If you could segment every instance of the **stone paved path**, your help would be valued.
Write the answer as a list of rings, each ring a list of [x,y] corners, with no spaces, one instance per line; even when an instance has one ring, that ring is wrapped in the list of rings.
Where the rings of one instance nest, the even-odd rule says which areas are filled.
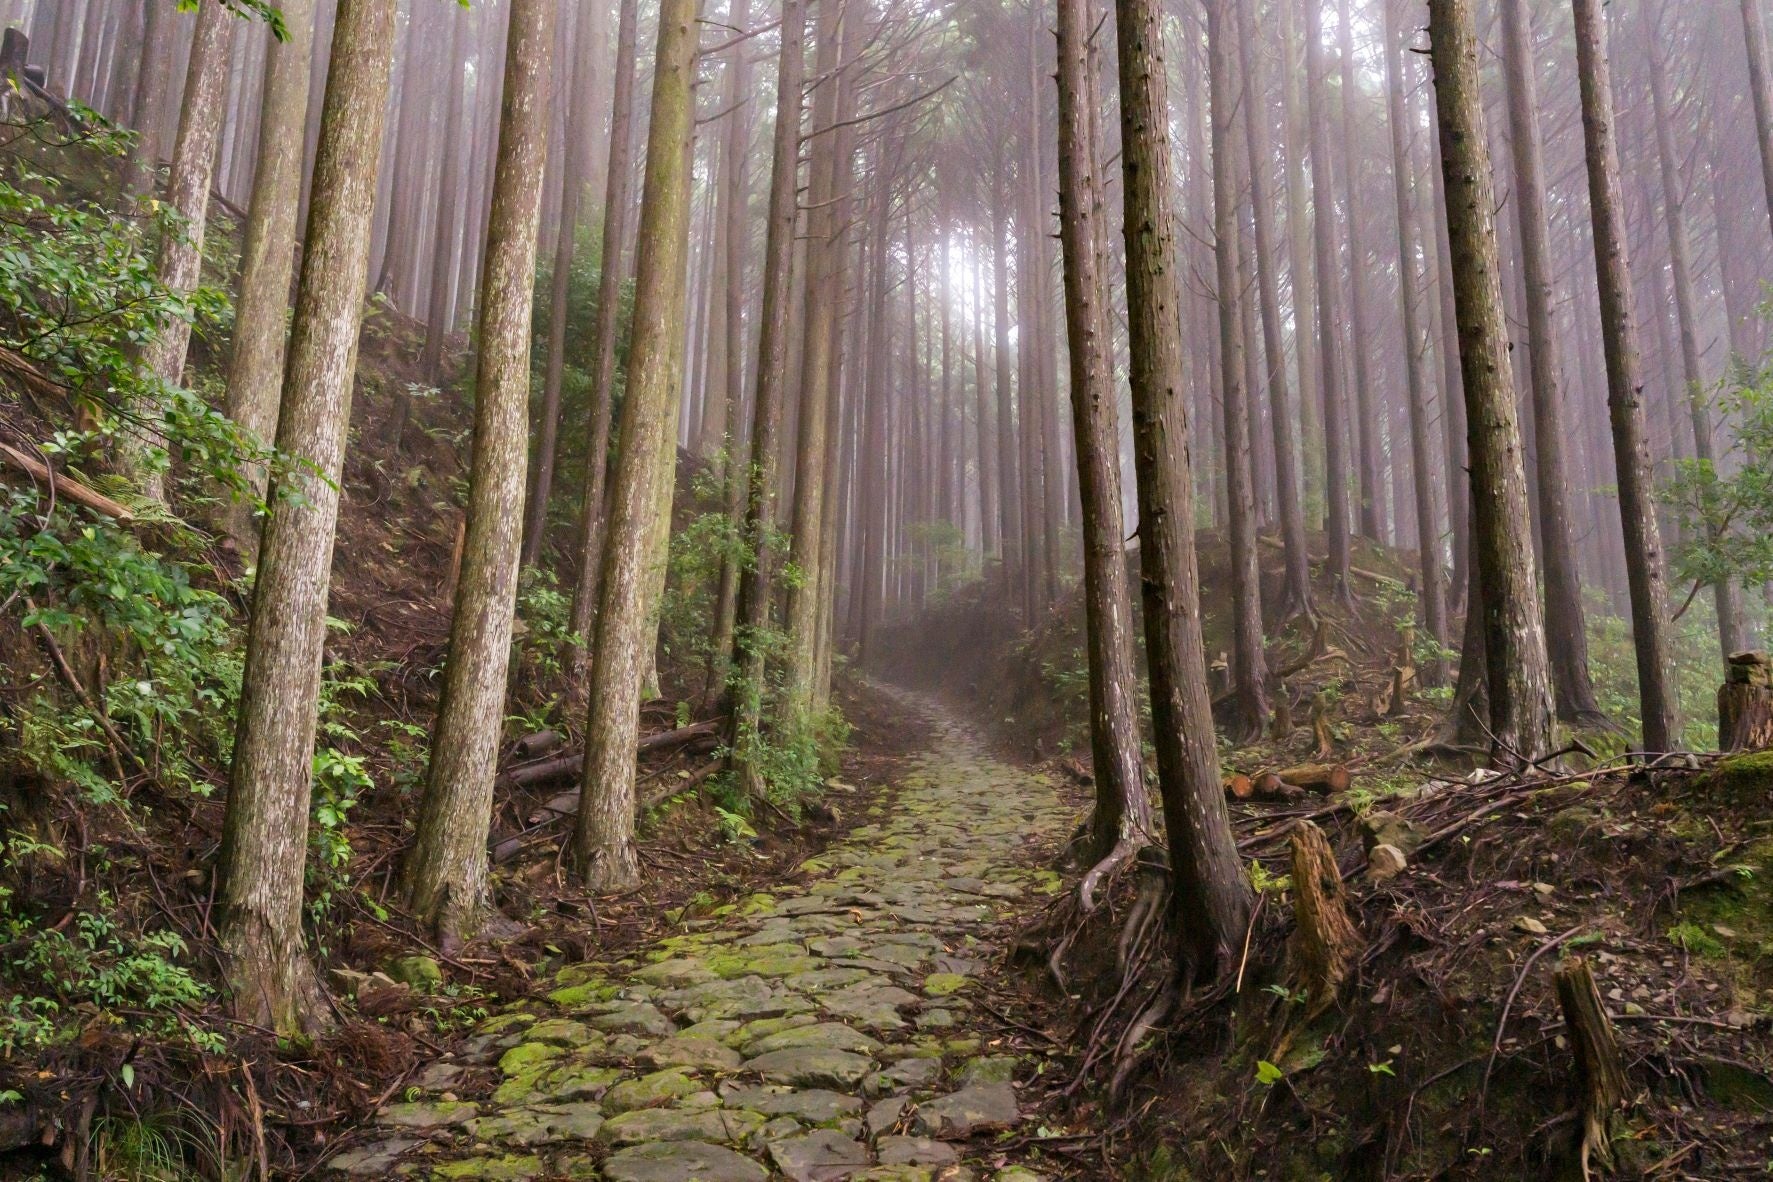
[[[939,714],[936,741],[843,843],[804,864],[811,880],[773,895],[755,895],[709,919],[693,921],[628,962],[571,966],[559,974],[545,1002],[527,1003],[484,1022],[462,1056],[428,1065],[416,1090],[381,1110],[373,1136],[331,1160],[332,1170],[355,1176],[399,1175],[432,1179],[602,1179],[606,1182],[820,1182],[847,1179],[893,1182],[1034,1182],[1041,1176],[1016,1166],[994,1172],[977,1164],[995,1134],[1020,1123],[1014,1077],[1027,1066],[993,1053],[968,1032],[972,978],[999,954],[1004,919],[1060,888],[1056,875],[1031,865],[1029,840],[1062,831],[1071,819],[1048,782],[993,759],[963,724]],[[488,1100],[457,1099],[497,1083]]]

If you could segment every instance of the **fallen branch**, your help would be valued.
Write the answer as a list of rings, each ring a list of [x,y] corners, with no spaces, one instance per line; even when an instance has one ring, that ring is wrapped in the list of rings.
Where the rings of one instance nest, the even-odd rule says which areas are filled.
[[[0,443],[0,461],[29,475],[33,480],[50,485],[56,496],[65,498],[103,515],[125,522],[134,520],[134,514],[129,508],[74,479],[53,469],[46,464],[8,445]]]
[[[509,767],[500,777],[506,787],[520,787],[574,777],[582,771],[585,753],[581,750]],[[637,744],[637,754],[643,754],[668,750],[705,738],[718,736],[724,724],[723,718],[711,720],[645,737]]]

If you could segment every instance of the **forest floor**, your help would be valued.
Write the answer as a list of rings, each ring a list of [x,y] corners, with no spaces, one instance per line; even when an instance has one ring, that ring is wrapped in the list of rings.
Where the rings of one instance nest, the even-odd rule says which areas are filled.
[[[847,1178],[900,1182],[1033,1181],[1001,1136],[1024,1122],[1016,1084],[1039,1068],[1038,1056],[1012,1053],[1012,1019],[990,1001],[994,973],[1021,920],[1063,887],[1048,865],[1068,832],[1074,812],[1048,778],[997,759],[970,725],[929,699],[893,694],[906,714],[929,719],[927,750],[907,761],[893,784],[858,802],[862,823],[775,888],[689,919],[619,960],[595,959],[560,968],[542,994],[498,1012],[477,1027],[459,1049],[427,1062],[366,1128],[341,1139],[326,1168],[349,1175],[506,1179],[602,1177],[610,1182],[761,1182],[775,1172],[797,1182]]]

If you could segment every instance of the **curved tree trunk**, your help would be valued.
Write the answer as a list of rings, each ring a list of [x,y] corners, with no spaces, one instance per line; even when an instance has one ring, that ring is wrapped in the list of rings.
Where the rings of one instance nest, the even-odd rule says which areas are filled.
[[[1554,728],[1546,644],[1536,576],[1521,440],[1510,364],[1493,212],[1496,207],[1480,89],[1476,39],[1470,0],[1430,0],[1430,36],[1447,203],[1446,208],[1465,399],[1474,519],[1473,554],[1482,581],[1485,649],[1490,707],[1492,758],[1499,763],[1526,764],[1551,753]]]
[[[218,874],[221,883],[219,937],[236,1015],[288,1034],[323,1024],[318,984],[303,944],[302,911],[313,751],[339,489],[368,269],[376,175],[393,54],[396,0],[339,0],[302,264],[290,336],[276,446],[296,460],[284,478],[292,487],[272,490],[255,582]]]
[[[475,934],[490,902],[487,849],[498,748],[502,732],[521,543],[521,511],[527,455],[531,326],[540,209],[547,149],[550,64],[557,0],[511,0],[501,119],[476,330],[475,418],[462,561],[456,584],[448,654],[425,791],[406,868],[406,895],[411,913],[448,948]]]
[[[1667,592],[1659,525],[1655,508],[1627,249],[1606,35],[1599,0],[1574,0],[1573,7],[1594,246],[1608,384],[1608,393],[1631,604],[1645,751],[1662,752],[1672,749],[1680,731],[1671,680]]]
[[[632,336],[628,355],[618,463],[615,473],[592,656],[598,680],[587,720],[587,748],[575,840],[585,885],[605,892],[633,885],[640,873],[635,848],[635,760],[642,681],[657,627],[650,618],[648,590],[665,555],[656,547],[661,486],[675,464],[679,373],[677,340],[682,334],[689,206],[688,145],[693,123],[693,88],[698,0],[662,0],[640,221]]]
[[[1159,0],[1117,0],[1116,8],[1133,429],[1140,521],[1142,591],[1156,754],[1171,858],[1173,919],[1182,943],[1179,976],[1185,981],[1215,979],[1232,970],[1253,904],[1232,834],[1223,793],[1207,686],[1193,526],[1194,504],[1189,458],[1180,300],[1181,264],[1171,208],[1169,113]]]

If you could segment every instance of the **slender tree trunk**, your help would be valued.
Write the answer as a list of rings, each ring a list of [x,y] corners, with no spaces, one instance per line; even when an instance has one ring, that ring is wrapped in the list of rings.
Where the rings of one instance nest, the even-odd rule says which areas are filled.
[[[1142,587],[1156,754],[1171,858],[1173,920],[1182,942],[1177,976],[1184,985],[1231,972],[1247,927],[1252,899],[1232,835],[1221,783],[1206,677],[1193,527],[1194,510],[1183,377],[1180,257],[1171,210],[1169,111],[1162,39],[1162,6],[1155,0],[1116,0],[1116,15],[1121,114],[1123,191],[1135,462],[1140,516]]]
[[[463,55],[465,14],[457,13],[451,23],[446,76],[444,152],[439,183],[438,208],[421,368],[433,385],[443,382],[443,356],[447,339],[453,327],[452,287],[456,277],[458,252],[465,253],[472,247],[472,233],[461,228],[461,209],[465,178],[461,176],[463,157],[462,128],[467,100]],[[397,430],[393,446],[398,450],[400,434]]]
[[[1355,129],[1355,109],[1358,92],[1355,73],[1350,0],[1339,0],[1339,36],[1344,183],[1347,202],[1349,295],[1349,347],[1353,363],[1355,421],[1353,434],[1357,449],[1360,533],[1372,540],[1382,540],[1385,516],[1381,502],[1378,455],[1379,418],[1374,409],[1373,384],[1368,364],[1367,261],[1361,222],[1365,206],[1361,196],[1359,142]]]
[[[1695,456],[1703,463],[1713,463],[1715,451],[1709,396],[1703,373],[1692,268],[1690,236],[1686,210],[1686,188],[1679,175],[1670,116],[1664,49],[1657,44],[1661,30],[1650,28],[1648,52],[1654,126],[1670,262],[1669,271],[1674,290],[1683,381],[1695,442]],[[1712,584],[1721,654],[1725,659],[1747,647],[1740,587],[1727,576]]]
[[[1090,676],[1090,729],[1096,800],[1089,827],[1089,855],[1096,865],[1079,890],[1085,908],[1093,907],[1096,886],[1151,840],[1152,820],[1144,778],[1130,590],[1125,559],[1117,395],[1110,377],[1110,339],[1104,332],[1105,293],[1099,268],[1097,224],[1103,209],[1091,123],[1086,106],[1090,96],[1088,77],[1089,0],[1057,0],[1060,208],[1070,384],[1082,517],[1087,662]]]
[[[1555,323],[1542,151],[1530,19],[1525,0],[1500,0],[1502,42],[1515,187],[1515,210],[1525,297],[1538,497],[1539,551],[1544,567],[1545,620],[1552,678],[1559,718],[1584,727],[1603,723],[1589,671],[1585,611],[1581,599],[1580,574],[1572,541],[1564,457],[1565,436],[1559,345]]]
[[[1261,737],[1269,714],[1255,502],[1251,461],[1249,393],[1246,387],[1242,308],[1244,280],[1238,258],[1239,217],[1236,203],[1242,188],[1235,132],[1238,105],[1249,96],[1239,92],[1230,40],[1236,36],[1235,15],[1228,9],[1233,0],[1209,0],[1207,7],[1215,251],[1220,351],[1220,389],[1223,412],[1223,439],[1228,508],[1227,531],[1231,561],[1230,577],[1233,607],[1231,666],[1233,701],[1231,732],[1246,741]]]
[[[999,477],[994,408],[996,400],[991,397],[989,374],[983,341],[982,244],[975,232],[972,266],[973,348],[976,410],[976,436],[978,441],[982,555],[988,560],[993,553],[1000,553],[1002,544],[998,498]]]
[[[1259,47],[1254,44],[1254,24],[1246,7],[1239,5],[1238,40],[1247,93],[1245,113],[1246,146],[1250,165],[1250,186],[1258,299],[1260,306],[1272,434],[1277,511],[1283,542],[1284,580],[1274,617],[1281,621],[1310,610],[1310,572],[1301,480],[1300,409],[1294,399],[1288,380],[1278,276],[1278,257],[1273,237],[1273,212],[1269,206],[1269,129],[1263,109],[1265,92]]]
[[[1335,209],[1328,140],[1327,86],[1320,5],[1314,0],[1307,0],[1307,60],[1311,162],[1311,190],[1315,234],[1319,360],[1322,386],[1328,551],[1327,572],[1334,597],[1345,602],[1351,598],[1349,579],[1351,535],[1348,501],[1349,485],[1340,329],[1340,269],[1335,238]]]
[[[1573,7],[1591,213],[1612,429],[1639,683],[1644,749],[1652,753],[1669,751],[1679,737],[1678,706],[1672,687],[1666,587],[1661,540],[1654,499],[1628,258],[1606,33],[1599,0],[1573,0]]]
[[[1539,760],[1552,752],[1554,731],[1548,660],[1537,584],[1520,432],[1510,366],[1493,211],[1496,207],[1479,80],[1477,45],[1470,0],[1429,0],[1429,27],[1447,200],[1446,208],[1468,426],[1472,501],[1475,509],[1474,558],[1481,576],[1493,760],[1514,765]]]
[[[257,162],[241,261],[241,289],[237,307],[225,405],[228,416],[258,439],[269,440],[275,437],[286,345],[286,308],[295,266],[296,215],[299,203],[314,24],[314,0],[285,0],[281,8],[289,39],[281,44],[268,37]],[[251,502],[242,502],[230,516],[230,528],[238,544],[249,550],[257,541]],[[254,490],[262,495],[266,473],[254,470]]]
[[[220,901],[219,937],[236,1015],[288,1034],[322,1025],[319,986],[304,947],[302,916],[312,761],[339,490],[365,290],[376,178],[394,43],[396,0],[339,0],[301,271],[294,310],[277,436],[278,449],[296,460],[269,499],[254,590],[219,867]]]
[[[845,77],[834,74],[845,15],[840,0],[818,0],[816,74],[822,81],[814,94],[812,155],[810,164],[803,344],[800,379],[800,417],[797,425],[796,469],[791,528],[791,556],[802,578],[788,589],[786,616],[789,636],[786,709],[788,718],[811,711],[818,669],[818,619],[827,577],[821,547],[825,518],[837,512],[825,471],[827,452],[835,452],[835,392],[841,376],[835,364],[839,327],[845,218],[836,207],[847,202],[849,128],[833,129],[847,106]],[[838,194],[840,162],[844,195]]]
[[[647,589],[665,556],[655,545],[661,485],[675,462],[679,371],[676,339],[682,335],[689,210],[688,145],[692,129],[698,0],[662,0],[639,231],[633,327],[627,363],[621,431],[592,656],[598,681],[587,720],[587,746],[575,842],[586,886],[595,891],[622,889],[637,881],[634,786],[641,684],[657,625],[649,618]]]
[[[539,218],[545,163],[556,0],[510,0],[502,113],[476,331],[475,424],[462,559],[456,584],[448,660],[417,831],[406,866],[406,898],[417,921],[436,932],[445,951],[475,934],[490,905],[487,846],[515,611],[521,542],[520,518],[527,453],[531,326]]]
[[[1749,75],[1749,84],[1755,120],[1756,138],[1762,175],[1764,196],[1769,217],[1773,221],[1773,92],[1770,87],[1766,38],[1758,0],[1739,0]]]
[[[755,754],[760,737],[767,642],[776,560],[776,530],[782,418],[787,396],[793,270],[801,133],[805,11],[801,0],[783,0],[772,166],[760,312],[760,340],[750,463],[746,467],[745,534],[754,558],[742,573],[738,596],[738,620],[733,657],[740,676],[734,699],[729,743],[740,782],[748,792],[761,793],[767,789]]]
[[[634,139],[632,103],[637,52],[638,0],[620,0],[613,94],[612,129],[601,235],[600,274],[590,353],[592,367],[589,397],[591,411],[584,480],[584,499],[578,528],[579,558],[569,625],[574,638],[568,661],[570,693],[578,698],[590,692],[590,659],[604,550],[605,494],[613,403],[614,366],[630,212],[630,174]]]
[[[1301,52],[1296,21],[1296,0],[1277,0],[1283,67],[1281,73],[1284,131],[1284,184],[1287,202],[1288,259],[1300,430],[1300,459],[1299,484],[1303,504],[1311,505],[1313,489],[1322,486],[1321,396],[1320,367],[1316,346],[1317,288],[1313,251],[1315,239],[1307,203],[1312,191],[1306,175],[1308,140],[1305,105],[1301,97]],[[1303,609],[1308,615],[1312,609],[1310,583],[1306,583]]]
[[[165,200],[182,224],[162,235],[156,263],[156,278],[169,290],[184,296],[199,285],[208,207],[223,116],[232,15],[223,5],[210,3],[199,10],[186,83],[184,101]],[[150,500],[165,501],[164,474],[159,465],[165,442],[162,407],[152,402],[135,405],[119,442],[122,465]],[[166,319],[143,349],[140,364],[148,374],[172,387],[182,383],[191,328],[190,321],[179,315]]]
[[[992,177],[993,309],[997,445],[1000,486],[999,490],[1000,528],[1006,588],[1020,585],[1025,557],[1023,550],[1021,479],[1012,396],[1008,268],[1009,244],[1008,198],[1000,140],[994,140],[994,165]]]
[[[522,556],[525,566],[537,562],[545,538],[548,506],[554,477],[569,323],[569,296],[582,194],[589,166],[595,122],[591,107],[597,63],[595,57],[596,44],[589,27],[580,27],[576,33],[571,98],[566,116],[564,158],[561,162],[562,189],[550,281],[550,301],[543,397],[540,413],[534,477],[529,495]],[[588,8],[582,26],[589,26]]]
[[[1448,518],[1451,525],[1453,561],[1450,589],[1461,596],[1473,582],[1470,573],[1470,528],[1469,481],[1458,477],[1466,470],[1466,419],[1452,272],[1452,258],[1448,236],[1445,172],[1439,135],[1430,136],[1433,165],[1431,171],[1435,196],[1432,221],[1435,241],[1433,250],[1425,253],[1432,266],[1437,349],[1441,364],[1442,414],[1448,469],[1452,477],[1447,483]]]
[[[1440,547],[1441,508],[1435,477],[1439,459],[1431,429],[1431,414],[1422,367],[1423,336],[1416,304],[1423,289],[1418,282],[1418,227],[1412,194],[1411,159],[1407,141],[1408,111],[1405,99],[1405,40],[1396,27],[1397,0],[1380,0],[1384,6],[1388,104],[1398,236],[1400,291],[1419,559],[1419,592],[1427,634],[1437,645],[1444,646],[1449,639],[1448,610]],[[1444,664],[1438,657],[1421,668],[1423,683],[1438,686],[1445,676]]]

